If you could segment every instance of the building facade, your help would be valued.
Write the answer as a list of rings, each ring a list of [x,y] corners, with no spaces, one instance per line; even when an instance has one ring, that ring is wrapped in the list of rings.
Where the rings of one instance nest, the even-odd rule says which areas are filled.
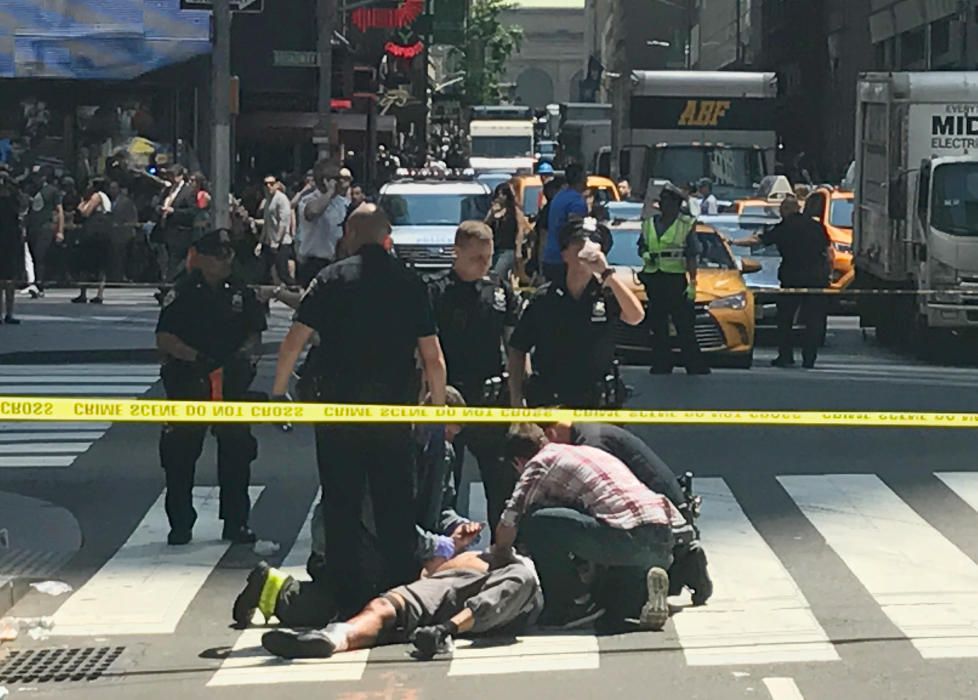
[[[506,79],[511,84],[514,100],[540,110],[548,104],[580,100],[579,85],[583,77],[584,65],[585,10],[583,0],[523,0],[518,7],[505,13],[501,19],[504,23],[523,27],[523,39],[520,51],[510,58]]]

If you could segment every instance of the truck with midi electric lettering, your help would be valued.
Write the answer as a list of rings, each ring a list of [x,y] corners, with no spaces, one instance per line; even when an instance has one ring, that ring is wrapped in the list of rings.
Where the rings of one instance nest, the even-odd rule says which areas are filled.
[[[774,73],[760,72],[654,70],[634,72],[625,79],[625,108],[619,119],[619,171],[637,190],[644,188],[651,178],[659,184],[669,181],[679,185],[710,177],[718,199],[731,201],[752,196],[764,176],[774,173],[775,152],[778,144],[775,122],[777,79]]]
[[[978,331],[978,72],[903,72],[862,74],[858,83],[855,161],[854,263],[856,270],[855,288],[884,292],[858,296],[861,325],[875,328],[881,341],[912,345],[924,355],[933,354],[947,335]]]

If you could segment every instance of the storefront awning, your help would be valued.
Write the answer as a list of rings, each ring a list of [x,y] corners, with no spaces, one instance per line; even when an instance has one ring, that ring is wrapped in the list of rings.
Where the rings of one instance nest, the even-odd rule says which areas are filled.
[[[0,78],[42,78],[124,80],[210,52],[209,29],[209,13],[193,10],[180,10],[180,0],[1,0],[0,5]]]

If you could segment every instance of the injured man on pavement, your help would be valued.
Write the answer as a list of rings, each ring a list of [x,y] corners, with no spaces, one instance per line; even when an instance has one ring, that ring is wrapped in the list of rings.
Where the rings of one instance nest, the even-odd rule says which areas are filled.
[[[518,556],[501,560],[490,555],[470,552],[455,557],[442,564],[435,573],[409,584],[397,587],[370,601],[361,612],[345,622],[330,623],[325,628],[308,631],[272,630],[262,636],[262,645],[268,652],[283,658],[327,658],[338,653],[383,645],[410,642],[414,645],[416,658],[429,659],[440,653],[451,653],[453,637],[460,635],[517,634],[533,623],[542,609],[542,598],[535,570],[529,560]]]

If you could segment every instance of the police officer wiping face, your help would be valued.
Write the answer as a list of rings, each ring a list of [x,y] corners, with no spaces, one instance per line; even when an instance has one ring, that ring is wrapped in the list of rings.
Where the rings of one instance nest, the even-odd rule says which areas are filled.
[[[492,231],[485,223],[478,221],[464,221],[459,227],[456,233],[454,249],[455,257],[453,265],[453,269],[458,278],[464,282],[472,282],[481,279],[487,275],[491,266],[494,249]]]

